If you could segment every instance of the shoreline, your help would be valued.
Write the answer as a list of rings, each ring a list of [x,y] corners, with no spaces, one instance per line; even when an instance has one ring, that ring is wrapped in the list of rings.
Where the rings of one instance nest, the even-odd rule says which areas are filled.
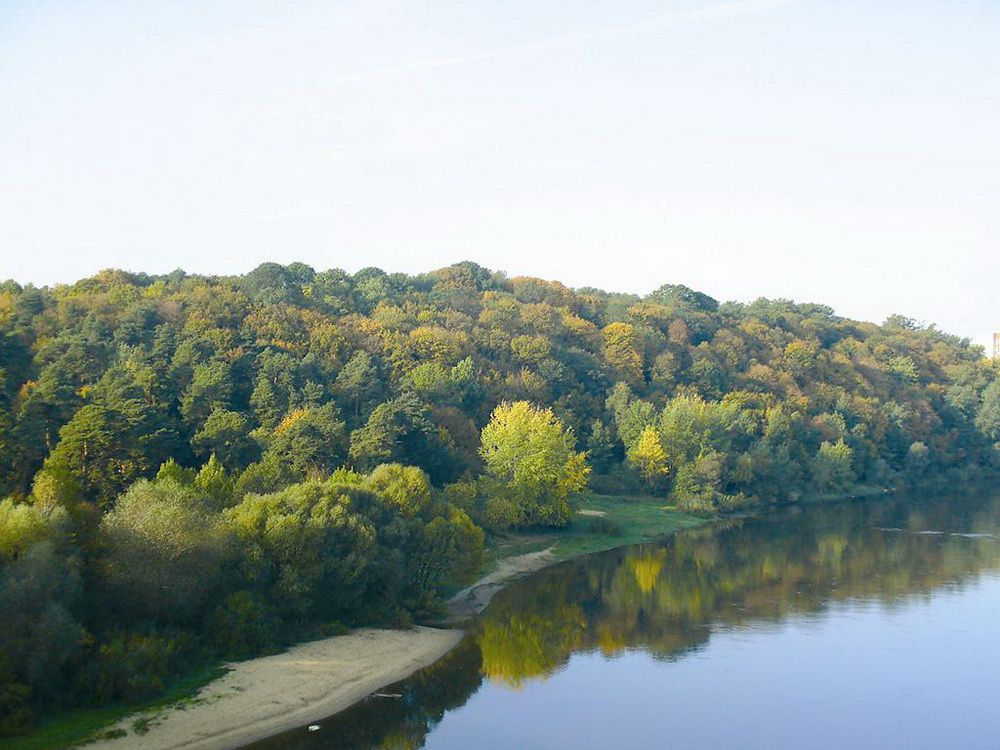
[[[334,715],[389,684],[395,683],[438,660],[457,645],[465,631],[418,626],[411,630],[361,629],[339,636],[300,644],[283,653],[234,663],[227,674],[203,687],[192,702],[175,704],[157,711],[135,713],[114,725],[128,734],[114,739],[102,739],[84,746],[94,750],[230,750]],[[146,732],[135,732],[136,722],[148,721]]]
[[[447,601],[448,614],[441,627],[419,626],[409,630],[363,628],[347,634],[299,644],[282,653],[231,663],[229,672],[203,687],[191,702],[182,702],[152,711],[139,711],[124,718],[104,731],[119,729],[127,734],[77,746],[95,750],[232,750],[280,733],[325,720],[387,686],[400,681],[440,659],[457,646],[466,633],[459,627],[446,627],[467,621],[484,610],[494,595],[513,580],[561,560],[550,549],[504,558],[496,569]],[[135,732],[136,722],[145,722],[148,729],[142,733]]]
[[[553,553],[553,546],[546,549],[505,558],[500,561],[496,569],[466,588],[458,592],[446,602],[447,614],[440,624],[454,624],[463,622],[478,615],[488,606],[494,595],[515,579],[537,571],[568,558],[561,558]]]
[[[554,543],[541,550],[501,558],[495,569],[447,600],[445,617],[436,623],[407,630],[364,628],[347,634],[299,644],[282,653],[229,664],[230,672],[202,687],[193,699],[153,710],[135,712],[103,730],[123,730],[126,735],[76,745],[96,750],[233,750],[268,737],[327,719],[391,684],[396,683],[439,660],[457,646],[466,633],[461,626],[483,611],[495,595],[514,580],[575,557],[672,535],[685,527],[678,527],[642,540],[624,537],[612,545],[560,554]],[[596,516],[604,511],[584,511],[581,516]],[[137,733],[134,725],[145,723],[145,731]]]

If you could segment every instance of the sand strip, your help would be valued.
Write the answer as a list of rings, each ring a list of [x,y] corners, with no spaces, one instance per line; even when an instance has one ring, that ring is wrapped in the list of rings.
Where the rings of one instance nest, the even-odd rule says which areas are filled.
[[[495,571],[481,579],[471,586],[459,592],[447,602],[448,617],[444,622],[453,623],[469,619],[483,611],[496,593],[503,589],[510,581],[543,568],[555,562],[556,558],[550,549],[516,556],[502,560]]]
[[[463,631],[418,627],[408,631],[365,629],[344,635],[298,645],[284,653],[232,664],[232,671],[201,689],[193,703],[179,704],[152,714],[136,714],[117,725],[129,732],[125,737],[87,745],[88,750],[170,750],[178,747],[193,750],[228,750],[283,731],[322,720],[392,683],[397,682],[440,658],[460,641]],[[145,734],[135,734],[132,723],[144,716],[154,716],[151,726]]]
[[[284,653],[231,664],[229,673],[201,689],[194,700],[151,712],[140,712],[115,725],[127,732],[127,736],[86,745],[87,750],[231,750],[266,737],[325,719],[386,686],[403,679],[434,662],[456,646],[463,636],[462,630],[419,627],[409,630],[360,629],[347,635],[301,644]],[[545,567],[556,560],[550,549],[504,559],[496,570],[454,596],[448,603],[448,622],[467,620],[479,613],[509,581]],[[146,733],[135,733],[134,722],[150,718]]]

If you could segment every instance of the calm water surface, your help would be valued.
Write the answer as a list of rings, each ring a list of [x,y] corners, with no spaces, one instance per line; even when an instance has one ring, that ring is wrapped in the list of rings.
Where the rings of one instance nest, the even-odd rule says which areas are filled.
[[[800,510],[684,533],[662,543],[630,547],[562,564],[514,584],[499,595],[459,648],[438,663],[386,691],[403,695],[398,699],[372,698],[323,723],[321,731],[296,730],[250,746],[253,750],[543,748],[1000,748],[1000,496],[919,501],[892,500]]]

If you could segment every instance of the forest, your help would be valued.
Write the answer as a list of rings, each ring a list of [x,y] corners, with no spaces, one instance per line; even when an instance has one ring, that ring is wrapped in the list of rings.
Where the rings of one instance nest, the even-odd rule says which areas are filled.
[[[665,285],[645,296],[566,287],[558,282],[504,275],[467,262],[412,277],[369,268],[353,273],[265,263],[244,276],[152,275],[110,270],[72,284],[46,288],[0,283],[0,636],[0,735],[23,733],[52,713],[82,706],[149,701],[194,665],[270,652],[296,640],[363,624],[405,625],[439,615],[442,596],[477,576],[489,538],[513,529],[566,526],[579,493],[652,497],[692,513],[715,515],[851,492],[859,483],[882,488],[962,485],[995,478],[1000,465],[1000,372],[978,346],[900,315],[878,324],[845,319],[826,306],[765,299],[727,304],[681,285]]]

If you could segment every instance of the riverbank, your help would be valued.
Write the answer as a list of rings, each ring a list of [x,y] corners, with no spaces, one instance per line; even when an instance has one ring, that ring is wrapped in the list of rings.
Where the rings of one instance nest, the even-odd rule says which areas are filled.
[[[421,627],[408,631],[366,629],[297,646],[284,653],[227,665],[229,672],[200,689],[191,699],[134,713],[99,732],[105,738],[85,746],[95,750],[169,750],[182,747],[200,750],[226,750],[284,731],[321,720],[436,661],[460,642],[461,629]],[[510,534],[495,539],[488,550],[486,566],[477,582],[451,597],[443,624],[469,620],[487,607],[493,596],[513,580],[563,560],[616,547],[660,539],[679,530],[711,522],[665,506],[652,499],[586,495],[570,525],[566,529]]]
[[[232,664],[228,672],[202,689],[193,700],[168,707],[157,712],[132,715],[110,730],[124,735],[86,745],[90,750],[229,750],[282,731],[317,722],[344,709],[381,688],[405,678],[442,657],[462,639],[462,630],[419,627],[407,631],[363,629],[349,634],[301,644],[283,653]]]
[[[710,523],[712,519],[684,513],[653,498],[640,498],[588,494],[582,498],[573,520],[566,528],[506,534],[493,540],[487,552],[486,565],[480,580],[451,597],[447,604],[447,616],[443,623],[454,623],[469,619],[483,611],[495,595],[513,580],[558,562],[583,555],[664,538],[678,531]]]

